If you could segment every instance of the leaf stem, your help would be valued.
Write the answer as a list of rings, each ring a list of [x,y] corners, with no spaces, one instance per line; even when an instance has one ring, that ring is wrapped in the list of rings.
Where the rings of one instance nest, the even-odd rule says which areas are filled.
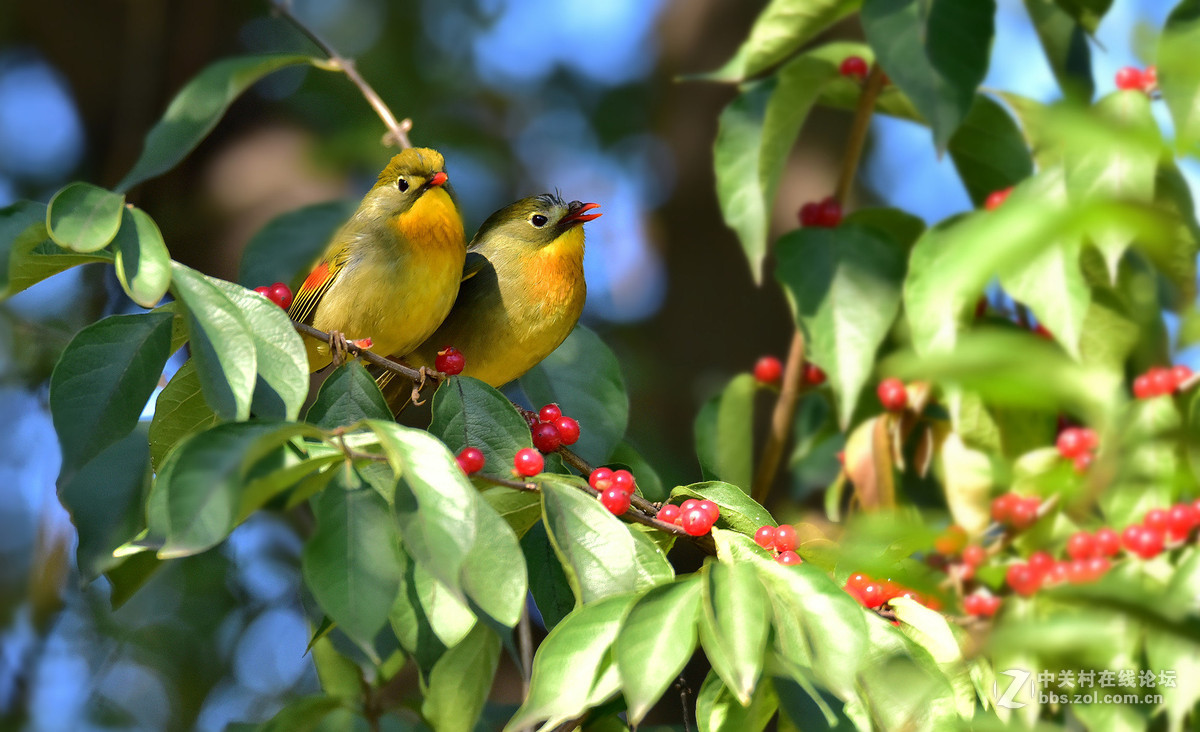
[[[773,410],[770,427],[753,481],[751,496],[761,504],[765,504],[770,494],[790,433],[801,391],[805,350],[805,341],[803,331],[797,326],[791,344],[779,397]],[[873,65],[859,98],[842,162],[834,196],[844,206],[852,187],[861,158],[876,100],[884,84],[884,75],[878,65]]]
[[[411,118],[398,121],[381,97],[358,72],[354,60],[341,55],[325,40],[293,13],[291,0],[272,0],[273,9],[296,28],[326,54],[333,67],[341,71],[357,86],[364,97],[389,130],[382,140],[385,145],[395,144],[404,149],[413,147],[407,133],[412,129]]]

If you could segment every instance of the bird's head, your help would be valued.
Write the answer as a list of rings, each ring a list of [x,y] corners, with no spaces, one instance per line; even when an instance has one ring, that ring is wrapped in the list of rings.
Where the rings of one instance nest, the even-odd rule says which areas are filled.
[[[449,190],[444,158],[442,154],[430,148],[409,148],[395,155],[379,175],[377,182],[368,194],[379,205],[392,213],[404,213],[426,192],[437,189]]]
[[[582,224],[600,217],[601,213],[588,213],[601,204],[576,201],[566,202],[557,194],[546,193],[522,199],[492,214],[484,223],[476,236],[476,241],[500,238],[535,250],[559,242],[565,236],[582,244]]]

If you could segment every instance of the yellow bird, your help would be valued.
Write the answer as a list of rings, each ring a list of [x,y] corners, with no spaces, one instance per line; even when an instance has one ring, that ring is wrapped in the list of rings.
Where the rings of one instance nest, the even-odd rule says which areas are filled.
[[[568,203],[553,193],[524,198],[492,214],[483,224],[469,246],[468,270],[450,314],[432,335],[409,352],[394,352],[414,367],[434,368],[437,352],[452,345],[466,357],[463,373],[498,387],[521,376],[562,344],[575,326],[583,309],[586,293],[583,265],[584,235],[582,224],[599,217],[601,213],[587,213],[600,204],[575,201]],[[386,372],[378,380],[394,410],[403,404],[410,393],[405,379],[394,379]]]
[[[455,300],[464,267],[466,244],[461,216],[446,184],[443,155],[430,148],[408,148],[392,158],[350,219],[336,232],[316,266],[304,281],[288,311],[291,318],[335,334],[335,342],[344,347],[345,340],[370,339],[372,350],[381,353],[407,353],[428,338],[445,318]],[[317,371],[330,363],[333,356],[329,344],[305,338],[310,371]]]

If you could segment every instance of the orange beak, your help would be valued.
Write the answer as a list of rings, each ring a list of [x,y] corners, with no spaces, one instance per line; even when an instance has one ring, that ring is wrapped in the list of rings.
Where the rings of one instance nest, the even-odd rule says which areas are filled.
[[[599,203],[583,203],[579,201],[573,201],[568,205],[569,210],[568,214],[561,219],[559,223],[560,226],[567,226],[584,223],[600,217],[601,213],[588,214],[587,211],[600,207]]]
[[[430,186],[440,186],[448,180],[448,176],[445,172],[439,171],[430,178],[428,184]]]

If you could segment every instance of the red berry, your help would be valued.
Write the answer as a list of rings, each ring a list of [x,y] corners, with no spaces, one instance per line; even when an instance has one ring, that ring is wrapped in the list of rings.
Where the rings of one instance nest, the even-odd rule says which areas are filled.
[[[1067,570],[1067,581],[1074,584],[1084,583],[1091,581],[1091,577],[1088,560],[1084,559],[1075,559],[1069,562]]]
[[[1085,451],[1094,451],[1099,445],[1098,438],[1094,430],[1087,428],[1078,428],[1082,444]]]
[[[759,383],[767,385],[776,384],[781,380],[783,372],[783,364],[777,357],[771,356],[762,356],[755,364],[753,373],[755,378]]]
[[[1150,382],[1151,390],[1153,396],[1160,396],[1172,393],[1176,387],[1176,383],[1171,370],[1165,368],[1157,367],[1151,369],[1147,374]]]
[[[1142,79],[1142,91],[1149,92],[1157,88],[1158,83],[1157,76],[1157,70],[1156,66],[1152,65],[1146,68],[1143,72]]]
[[[1181,364],[1172,367],[1171,372],[1177,389],[1193,375],[1192,371],[1188,366]]]
[[[682,527],[687,534],[694,536],[699,536],[709,533],[712,526],[708,513],[698,506],[688,509],[684,509],[682,515]]]
[[[1013,508],[1021,501],[1020,497],[1013,493],[1005,493],[993,500],[991,506],[991,516],[993,520],[999,523],[1006,524],[1011,520]]]
[[[1071,565],[1071,561],[1054,562],[1052,567],[1042,576],[1042,584],[1058,584],[1068,581]]]
[[[872,608],[879,606],[885,601],[885,592],[884,588],[881,584],[872,582],[867,584],[859,590],[860,601],[865,607]]]
[[[846,586],[857,591],[861,590],[871,583],[871,579],[867,575],[860,573],[853,574],[847,579]]]
[[[808,202],[803,205],[800,210],[798,216],[801,225],[805,227],[812,227],[818,224],[820,213],[819,208],[819,204],[815,202]]]
[[[1006,582],[1015,592],[1023,596],[1032,595],[1041,585],[1041,576],[1026,564],[1014,564],[1009,566],[1006,572]]]
[[[1165,532],[1169,524],[1169,516],[1166,510],[1160,508],[1156,508],[1147,512],[1143,520],[1143,525],[1148,528],[1158,532]]]
[[[827,377],[825,373],[821,368],[810,362],[805,362],[803,369],[802,376],[804,383],[814,386],[818,386],[822,384],[826,381]]]
[[[1185,539],[1200,522],[1200,515],[1192,505],[1187,503],[1173,505],[1168,512],[1167,532],[1171,538],[1177,540]]]
[[[1027,562],[1028,567],[1039,575],[1044,575],[1055,565],[1055,560],[1046,551],[1037,551],[1030,556]]]
[[[1055,444],[1061,456],[1069,459],[1073,459],[1083,454],[1087,451],[1086,442],[1086,437],[1081,428],[1074,427],[1070,427],[1060,432]]]
[[[630,507],[630,496],[622,491],[614,487],[604,491],[600,494],[599,499],[603,506],[615,515],[620,515],[625,513]]]
[[[998,190],[991,193],[985,198],[985,209],[991,211],[1003,204],[1012,192],[1012,186],[1004,189]]]
[[[523,448],[517,452],[514,458],[514,468],[516,473],[520,476],[530,477],[539,473],[544,469],[544,459],[541,453],[533,448]]]
[[[635,491],[635,481],[633,475],[627,470],[621,469],[613,472],[611,479],[613,487],[621,490],[628,495],[632,495]]]
[[[1094,460],[1094,456],[1090,453],[1084,453],[1077,456],[1073,459],[1073,466],[1076,473],[1083,474],[1089,469]]]
[[[539,420],[543,422],[553,422],[563,415],[559,406],[555,403],[544,405],[538,412]]]
[[[1066,547],[1067,554],[1073,559],[1086,559],[1096,554],[1096,538],[1091,534],[1085,531],[1080,531],[1073,534],[1068,540]]]
[[[755,542],[761,547],[769,550],[774,548],[776,532],[776,527],[768,525],[764,525],[757,530],[754,536]]]
[[[253,289],[255,292],[269,299],[273,300],[270,295],[271,286],[259,286]]]
[[[1122,532],[1122,541],[1127,551],[1138,556],[1143,559],[1150,559],[1162,552],[1163,546],[1163,538],[1162,534],[1152,529],[1139,525],[1131,525]]]
[[[798,554],[794,551],[788,550],[780,553],[776,558],[777,562],[784,565],[797,565],[802,563],[802,560]]]
[[[704,511],[709,518],[710,525],[715,523],[718,519],[720,515],[719,508],[717,504],[709,500],[702,500],[696,505],[700,510]]]
[[[962,561],[966,564],[975,567],[982,565],[986,561],[987,557],[986,551],[981,545],[969,545],[962,550]]]
[[[971,615],[986,617],[994,615],[999,608],[1000,604],[1000,598],[989,594],[976,593],[963,598],[963,605],[964,611]]]
[[[1037,514],[1040,507],[1040,500],[1036,497],[1020,498],[1012,510],[1010,524],[1016,530],[1023,530],[1033,525],[1038,518]]]
[[[292,303],[293,299],[293,295],[289,287],[285,284],[281,282],[276,282],[270,287],[268,297],[282,308],[286,310]]]
[[[656,515],[657,519],[666,523],[673,523],[681,516],[681,512],[679,506],[672,504],[664,504],[659,510]]]
[[[836,227],[840,224],[843,214],[841,205],[834,197],[828,197],[819,203],[817,226],[828,228],[832,228]]]
[[[580,435],[580,427],[578,422],[574,418],[563,416],[556,419],[553,423],[557,427],[562,444],[567,445],[575,444],[578,440]]]
[[[552,423],[542,422],[532,429],[532,440],[535,447],[542,453],[551,453],[556,451],[561,445],[561,439],[557,427]]]
[[[1093,557],[1087,560],[1087,581],[1094,581],[1100,579],[1111,567],[1110,561],[1105,557]]]
[[[775,537],[775,549],[782,552],[796,549],[798,545],[798,540],[795,529],[792,525],[783,524],[777,527]]]
[[[699,499],[686,499],[681,505],[681,510],[686,511],[690,510],[697,507],[699,503]]]
[[[1094,536],[1095,555],[1100,556],[1113,556],[1119,553],[1121,544],[1120,535],[1111,528],[1106,527],[1097,530]]]
[[[896,412],[904,410],[908,402],[908,397],[904,384],[899,378],[890,377],[881,381],[877,388],[877,394],[880,401],[885,410]]]
[[[593,470],[588,479],[590,486],[598,491],[602,491],[612,486],[613,471],[606,467],[601,467]]]
[[[465,474],[470,475],[476,473],[484,467],[485,463],[485,457],[480,449],[472,447],[466,447],[457,456],[457,460],[458,464]]]
[[[1132,389],[1136,399],[1147,399],[1153,397],[1153,388],[1148,374],[1144,374],[1135,378]]]
[[[1118,70],[1115,75],[1115,84],[1118,89],[1123,90],[1139,90],[1143,87],[1144,79],[1144,75],[1142,71],[1136,68],[1127,66]]]
[[[452,347],[448,347],[438,352],[435,361],[435,368],[439,371],[448,375],[455,375],[461,373],[465,366],[465,358],[461,351]]]
[[[940,535],[935,539],[934,546],[935,550],[939,553],[946,556],[954,556],[964,549],[967,542],[967,536],[964,529],[956,524],[952,524]]]
[[[859,80],[865,79],[868,73],[868,65],[864,58],[857,56],[849,56],[842,61],[839,67],[839,72],[842,76],[853,77]]]

